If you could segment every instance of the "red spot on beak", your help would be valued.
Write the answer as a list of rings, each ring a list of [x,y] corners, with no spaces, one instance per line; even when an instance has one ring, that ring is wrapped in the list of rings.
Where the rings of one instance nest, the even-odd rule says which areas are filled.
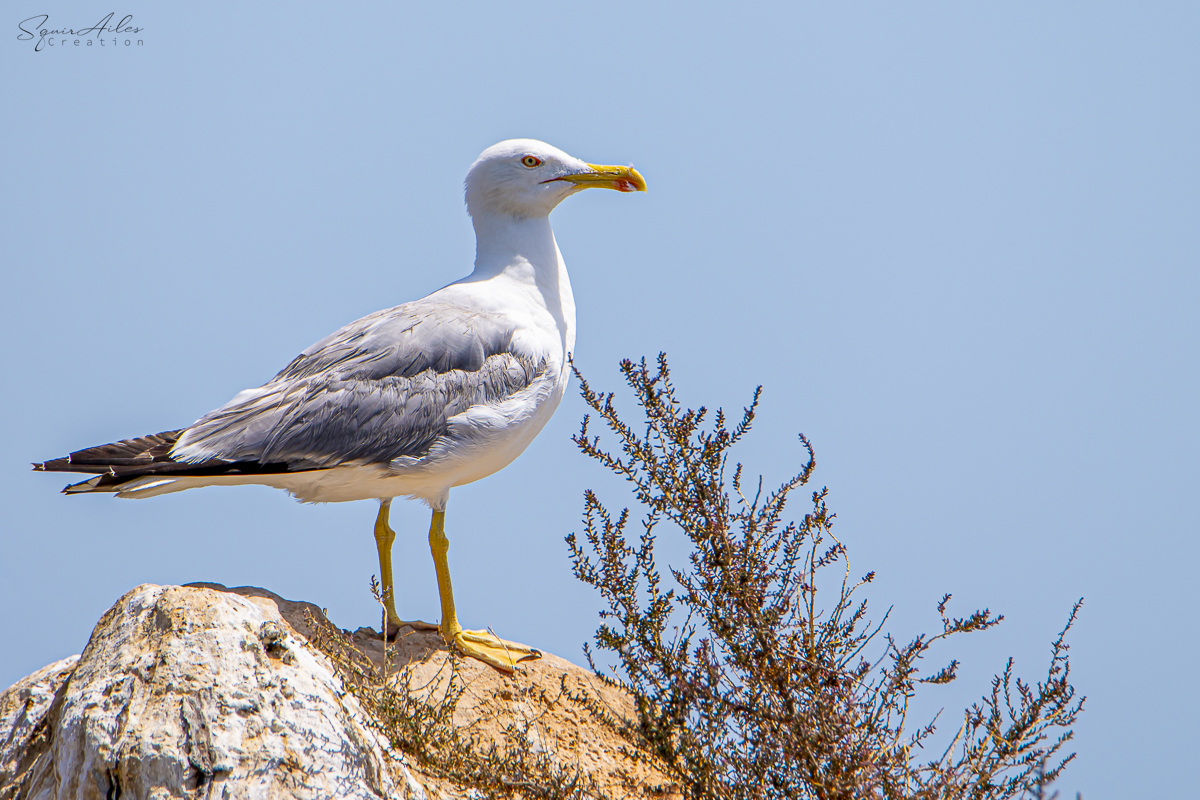
[[[613,188],[622,192],[633,192],[638,191],[636,187],[631,181],[624,179],[619,179],[614,182]]]

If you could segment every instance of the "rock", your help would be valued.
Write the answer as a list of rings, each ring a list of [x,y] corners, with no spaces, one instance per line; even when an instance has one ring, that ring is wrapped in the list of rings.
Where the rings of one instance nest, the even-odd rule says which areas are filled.
[[[83,654],[47,666],[0,693],[0,800],[32,800],[195,797],[216,798],[418,798],[471,795],[445,778],[427,774],[413,759],[390,748],[384,727],[369,717],[325,656],[310,644],[314,623],[360,652],[361,663],[385,667],[385,647],[378,634],[361,628],[355,635],[333,629],[315,605],[288,601],[262,589],[196,584],[185,587],[145,585],[133,589],[100,619]],[[462,693],[452,722],[477,742],[500,744],[517,729],[533,749],[590,777],[607,792],[620,796],[643,788],[661,793],[666,785],[660,773],[622,754],[626,742],[562,693],[586,694],[616,719],[632,714],[630,698],[592,674],[553,656],[527,663],[517,675],[505,676],[475,661],[452,659],[439,635],[404,629],[387,651],[388,680],[432,696],[453,683]]]
[[[230,593],[211,588],[142,585],[128,593],[100,620],[82,656],[46,667],[0,695],[0,741],[0,798],[47,798],[180,797],[197,794],[209,797],[422,797],[421,788],[402,766],[388,768],[381,742],[369,730],[353,697],[345,696],[325,660],[305,647],[269,593]]]

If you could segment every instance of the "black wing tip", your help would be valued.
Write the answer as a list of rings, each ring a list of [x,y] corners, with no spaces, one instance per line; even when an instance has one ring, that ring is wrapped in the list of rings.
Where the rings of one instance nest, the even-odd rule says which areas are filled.
[[[54,459],[43,462],[34,462],[32,465],[33,471],[50,472],[77,472],[82,471],[77,466],[73,465],[70,456]]]
[[[40,471],[114,474],[118,470],[125,471],[130,468],[158,466],[175,462],[170,456],[170,451],[184,429],[178,429],[91,447],[73,452],[67,456],[33,464],[33,471]]]
[[[33,462],[32,467],[33,471],[46,472],[72,472],[80,470],[73,467],[69,455],[64,457],[48,460],[44,462]]]
[[[239,474],[279,473],[293,471],[292,466],[285,462],[229,461],[214,458],[198,463],[178,462],[171,457],[170,451],[183,429],[83,449],[62,458],[32,463],[33,471],[82,473],[98,476],[65,487],[63,493],[71,494],[99,491],[118,491],[117,487],[132,479],[146,475],[159,475],[176,477]]]

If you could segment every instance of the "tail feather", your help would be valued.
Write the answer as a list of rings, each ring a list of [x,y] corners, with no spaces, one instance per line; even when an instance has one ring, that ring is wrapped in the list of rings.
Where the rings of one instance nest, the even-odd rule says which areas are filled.
[[[121,478],[106,474],[97,476],[81,482],[70,484],[62,489],[62,494],[73,494],[97,492],[116,493],[120,496],[134,496],[131,492],[137,492],[137,496],[152,496],[170,490],[165,488],[178,482],[178,478],[160,478],[155,475],[146,475]],[[148,491],[153,489],[158,489],[157,493]]]

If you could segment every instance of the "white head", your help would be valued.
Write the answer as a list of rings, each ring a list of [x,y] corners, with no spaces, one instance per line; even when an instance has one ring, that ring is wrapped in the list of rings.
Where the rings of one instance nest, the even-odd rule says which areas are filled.
[[[609,166],[589,164],[543,142],[530,139],[513,139],[501,142],[485,150],[470,168],[465,183],[465,193],[468,213],[475,217],[482,215],[495,215],[522,218],[547,216],[563,199],[588,187],[608,188],[625,192],[646,191],[645,181],[639,173],[630,167]]]

